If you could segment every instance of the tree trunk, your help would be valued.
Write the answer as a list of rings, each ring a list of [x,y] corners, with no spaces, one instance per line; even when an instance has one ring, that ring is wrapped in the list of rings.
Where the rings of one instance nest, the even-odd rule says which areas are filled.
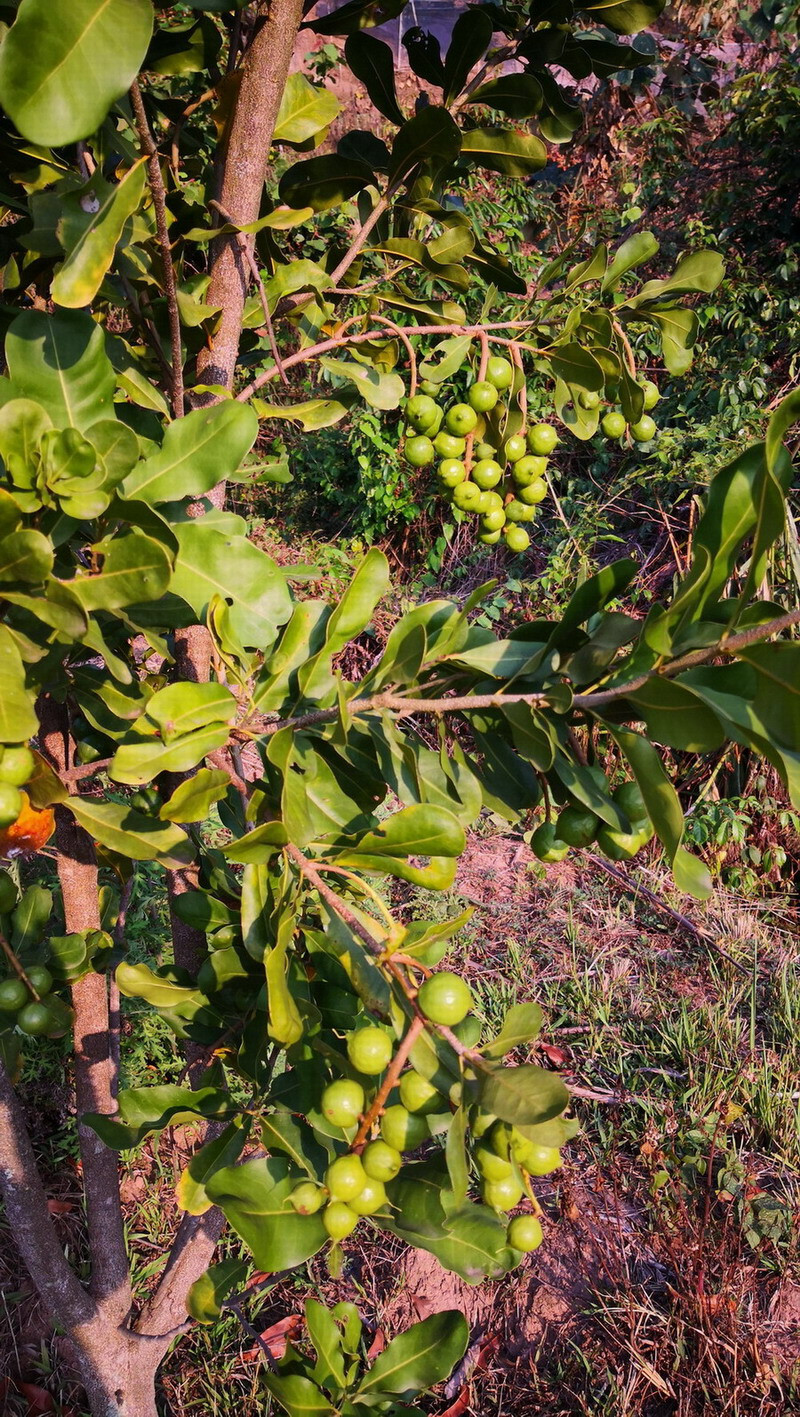
[[[158,1368],[168,1345],[161,1342],[147,1343],[101,1322],[84,1335],[74,1335],[77,1349],[77,1366],[85,1389],[91,1417],[158,1417],[155,1385]]]

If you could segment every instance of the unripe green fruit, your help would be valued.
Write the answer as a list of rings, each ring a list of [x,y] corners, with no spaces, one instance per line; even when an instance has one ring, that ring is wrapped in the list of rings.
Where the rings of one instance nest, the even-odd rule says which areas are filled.
[[[625,418],[622,413],[612,411],[605,415],[602,421],[601,425],[603,432],[608,439],[618,439],[624,436],[627,426]]]
[[[303,1215],[310,1215],[316,1213],[321,1207],[325,1198],[324,1191],[309,1180],[298,1184],[289,1195],[289,1202],[297,1213]]]
[[[486,515],[495,510],[504,510],[504,506],[503,497],[495,491],[490,490],[484,494],[486,509]]]
[[[490,499],[495,495],[492,491],[481,490],[479,499],[473,510],[480,515],[488,514],[492,509],[492,503]]]
[[[153,787],[142,787],[132,794],[131,801],[131,806],[136,810],[145,814],[158,811],[161,805],[161,798],[157,789]]]
[[[47,968],[41,965],[32,965],[26,971],[27,977],[33,990],[41,996],[47,995],[53,987],[53,976]]]
[[[433,442],[427,436],[419,435],[406,440],[404,448],[405,459],[413,466],[418,467],[426,466],[434,461],[435,453]]]
[[[347,1128],[356,1124],[365,1104],[365,1091],[358,1082],[348,1079],[340,1079],[329,1085],[323,1093],[321,1101],[321,1110],[328,1121],[334,1126]]]
[[[512,466],[512,480],[519,486],[526,486],[543,479],[549,460],[545,457],[528,454]]]
[[[0,1013],[16,1013],[28,1003],[30,996],[24,983],[20,979],[10,978],[0,982]]]
[[[468,479],[465,464],[457,458],[446,458],[439,466],[437,474],[442,485],[449,489],[452,489]]]
[[[5,871],[0,869],[0,914],[8,914],[15,908],[18,898],[17,889],[12,877]]]
[[[546,498],[548,491],[547,485],[543,479],[535,479],[527,485],[519,488],[517,495],[517,499],[525,505],[535,506],[539,504]]]
[[[632,859],[638,852],[651,838],[653,834],[652,827],[641,827],[629,833],[618,831],[604,824],[597,834],[597,845],[606,856],[615,861],[623,861]]]
[[[494,446],[487,442],[479,442],[474,447],[474,454],[477,461],[488,459],[496,461],[496,450]]]
[[[399,1172],[402,1165],[402,1153],[382,1139],[375,1139],[366,1146],[361,1157],[363,1167],[368,1177],[385,1183],[393,1179]]]
[[[55,1020],[45,1002],[34,1002],[29,1003],[22,1008],[17,1017],[17,1025],[22,1032],[28,1035],[37,1037],[47,1035],[54,1026]]]
[[[599,826],[599,818],[590,809],[569,805],[562,809],[556,821],[556,834],[562,841],[575,848],[584,848],[589,846],[595,839]]]
[[[511,1139],[514,1129],[508,1124],[498,1119],[493,1124],[486,1135],[486,1145],[492,1150],[494,1154],[504,1159],[509,1158]]]
[[[454,436],[443,430],[437,434],[434,440],[434,447],[437,454],[443,458],[462,458],[466,447],[466,442],[464,438]]]
[[[648,412],[654,408],[660,400],[660,392],[656,384],[650,380],[644,380],[641,385],[644,395],[644,411]]]
[[[445,414],[445,426],[448,432],[457,437],[464,437],[474,431],[478,422],[476,411],[468,404],[461,404],[453,405]]]
[[[454,505],[465,511],[477,511],[480,503],[481,489],[473,482],[468,480],[460,483],[453,490],[452,500]]]
[[[513,1174],[513,1168],[511,1162],[495,1153],[489,1146],[480,1145],[475,1148],[474,1157],[476,1165],[482,1177],[486,1180],[492,1182],[501,1180]]]
[[[386,1193],[383,1183],[379,1180],[368,1177],[362,1190],[350,1203],[351,1209],[359,1216],[373,1215],[386,1204]]]
[[[478,413],[485,414],[494,408],[498,400],[498,386],[486,380],[487,381],[477,381],[469,388],[468,398],[470,406]]]
[[[466,1016],[473,1002],[471,990],[465,980],[450,971],[442,971],[430,976],[422,985],[417,996],[417,1002],[423,1014],[432,1022],[452,1027],[462,1021]]]
[[[507,520],[512,523],[517,522],[526,522],[535,518],[535,512],[534,508],[522,502],[518,499],[514,498],[506,504],[505,508]]]
[[[502,530],[498,530],[492,531],[482,530],[479,535],[479,542],[484,545],[496,545],[500,540],[502,536]]]
[[[506,516],[504,510],[493,508],[482,515],[481,522],[482,531],[491,533],[500,532],[506,523]]]
[[[18,788],[8,783],[0,782],[0,830],[12,825],[20,815],[23,807],[23,798]]]
[[[541,1245],[543,1237],[541,1225],[537,1217],[532,1215],[521,1215],[515,1217],[510,1221],[507,1231],[507,1242],[510,1247],[523,1253],[529,1253],[535,1250]]]
[[[547,1147],[530,1142],[523,1138],[524,1145],[515,1153],[520,1164],[529,1174],[537,1177],[547,1175],[558,1169],[562,1163],[560,1152],[556,1147]]]
[[[482,1187],[482,1197],[486,1204],[499,1211],[508,1211],[518,1204],[522,1197],[524,1189],[522,1184],[513,1173],[496,1181],[486,1181]]]
[[[492,1127],[497,1119],[493,1114],[482,1112],[478,1112],[473,1122],[471,1122],[470,1129],[472,1136],[475,1140],[481,1139]]]
[[[508,438],[505,443],[503,448],[503,452],[505,459],[508,463],[515,463],[521,460],[527,453],[527,445],[525,436],[522,434],[516,434]]]
[[[598,392],[585,390],[579,396],[578,400],[580,407],[586,411],[592,411],[599,407],[600,403],[600,396]]]
[[[626,781],[613,791],[612,798],[629,819],[634,829],[645,826],[650,824],[650,819],[640,787],[635,781]]]
[[[632,425],[630,430],[632,438],[637,442],[645,443],[650,441],[655,437],[657,430],[657,425],[651,416],[645,413],[637,423]]]
[[[438,407],[432,398],[424,394],[418,394],[409,399],[405,409],[405,415],[408,422],[421,433],[427,432],[435,420]]]
[[[440,385],[431,380],[422,380],[419,385],[419,392],[435,399],[436,399],[441,391]]]
[[[503,474],[501,466],[492,459],[482,459],[475,464],[472,471],[472,479],[478,487],[485,491],[494,487],[501,481]]]
[[[359,1195],[365,1184],[367,1179],[360,1157],[351,1152],[335,1159],[326,1170],[325,1183],[333,1200],[348,1201]]]
[[[35,761],[32,751],[25,745],[5,747],[0,760],[0,782],[6,783],[18,788],[24,786],[33,774],[35,767]]]
[[[423,1117],[410,1113],[402,1104],[395,1104],[387,1109],[381,1120],[380,1128],[383,1139],[389,1146],[401,1153],[414,1150],[429,1136],[427,1125]]]
[[[530,544],[530,539],[529,535],[522,526],[515,524],[508,524],[503,531],[508,548],[515,554],[521,554],[529,548]]]
[[[554,863],[562,860],[568,855],[569,846],[558,837],[554,823],[548,821],[539,826],[533,834],[531,840],[531,848],[538,859],[548,864]]]
[[[446,1104],[443,1095],[424,1077],[412,1070],[404,1074],[400,1081],[399,1092],[401,1103],[411,1113],[422,1116],[446,1110]]]
[[[513,367],[509,360],[495,355],[488,360],[486,372],[486,381],[498,390],[505,390],[511,386],[513,379]]]
[[[323,1225],[330,1238],[336,1241],[342,1240],[352,1233],[358,1222],[358,1217],[351,1208],[341,1201],[336,1200],[327,1205],[322,1214]]]
[[[380,1028],[370,1026],[357,1030],[349,1035],[347,1043],[347,1052],[350,1061],[359,1072],[368,1075],[377,1075],[384,1071],[391,1060],[393,1053],[392,1039]]]
[[[555,428],[545,422],[534,425],[528,432],[527,439],[528,448],[532,454],[540,456],[548,456],[558,444],[559,439]]]

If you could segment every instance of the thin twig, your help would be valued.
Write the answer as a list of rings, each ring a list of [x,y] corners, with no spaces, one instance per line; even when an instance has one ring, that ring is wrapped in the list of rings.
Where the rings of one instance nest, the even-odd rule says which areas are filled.
[[[370,953],[376,956],[382,956],[384,952],[384,945],[376,940],[344,901],[325,883],[314,863],[295,846],[289,842],[284,849],[286,853],[317,891],[320,896],[344,921],[365,946]]]
[[[32,995],[36,1002],[41,1002],[41,997],[32,984],[22,965],[8,942],[2,932],[0,932],[0,945],[11,967]]]
[[[362,1120],[350,1150],[357,1152],[362,1150],[374,1124],[384,1111],[386,1101],[397,1082],[415,1041],[425,1029],[425,1021],[421,1016],[415,1015],[394,1056],[382,1083]]]
[[[228,1299],[224,1306],[234,1313],[243,1329],[259,1348],[267,1366],[272,1372],[276,1371],[276,1363],[268,1346],[262,1337],[245,1316],[238,1301]]]
[[[134,80],[130,88],[130,95],[141,148],[148,158],[148,170],[156,223],[157,238],[161,254],[170,331],[172,360],[172,380],[171,399],[174,416],[179,419],[184,413],[184,396],[180,318],[175,277],[167,221],[166,193],[157,148],[150,130],[138,81]]]

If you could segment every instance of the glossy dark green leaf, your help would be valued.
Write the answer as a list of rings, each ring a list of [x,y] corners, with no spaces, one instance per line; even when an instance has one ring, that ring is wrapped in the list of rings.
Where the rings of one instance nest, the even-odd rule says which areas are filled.
[[[359,1393],[383,1392],[412,1394],[424,1391],[446,1378],[465,1352],[469,1338],[469,1327],[463,1314],[456,1310],[445,1310],[415,1324],[392,1340],[375,1361],[360,1386]]]
[[[309,1378],[299,1373],[274,1373],[266,1372],[262,1375],[264,1384],[268,1390],[290,1417],[335,1417],[337,1410],[331,1404],[324,1392]]]
[[[445,108],[429,105],[405,123],[396,136],[392,148],[392,166],[389,177],[394,181],[411,173],[416,166],[431,159],[443,164],[453,161],[457,157],[461,147],[461,134],[454,120]]]
[[[345,44],[345,59],[355,77],[363,84],[375,108],[392,123],[403,125],[405,118],[397,102],[394,73],[394,56],[388,44],[361,31],[349,36]]]
[[[504,113],[510,118],[519,120],[528,118],[539,111],[543,97],[541,83],[530,73],[509,73],[492,80],[482,85],[471,94],[467,102],[475,105],[482,104]]]
[[[528,1046],[539,1034],[542,1023],[542,1011],[539,1005],[534,1003],[512,1005],[508,1010],[500,1032],[495,1039],[484,1045],[481,1051],[488,1058],[500,1058],[516,1047]]]
[[[329,1309],[317,1299],[307,1298],[304,1310],[307,1330],[317,1355],[317,1360],[313,1374],[314,1380],[336,1395],[346,1386],[344,1355],[339,1329]]]
[[[467,130],[462,136],[461,149],[462,157],[481,167],[513,177],[527,176],[545,166],[547,159],[547,151],[541,139],[531,134],[497,126]]]
[[[210,1087],[195,1089],[169,1084],[121,1090],[117,1100],[117,1115],[113,1117],[102,1114],[83,1114],[82,1121],[93,1129],[107,1145],[117,1150],[126,1150],[139,1145],[149,1135],[170,1126],[203,1118],[218,1120],[229,1117],[236,1110],[227,1090]]]
[[[18,582],[34,584],[43,582],[53,567],[54,551],[50,540],[40,532],[32,528],[26,528],[0,540],[0,581],[4,584]]]
[[[513,1125],[531,1125],[546,1121],[561,1114],[569,1104],[569,1095],[559,1075],[533,1064],[525,1064],[518,1067],[495,1066],[488,1074],[481,1074],[481,1105],[484,1110]]]
[[[374,183],[374,172],[366,163],[332,154],[324,154],[293,164],[284,174],[279,183],[279,196],[282,201],[295,208],[310,207],[316,212],[324,211],[350,200],[366,187]]]
[[[614,253],[601,282],[601,287],[603,291],[616,289],[621,279],[627,272],[652,259],[660,249],[659,243],[654,234],[648,230],[632,234]]]
[[[663,745],[687,751],[705,753],[721,747],[725,739],[724,731],[716,715],[683,685],[659,676],[652,676],[644,686],[631,695],[631,701],[640,712],[650,738]]]
[[[481,8],[474,7],[461,14],[454,25],[444,63],[444,103],[449,105],[464,87],[473,68],[484,56],[492,38],[493,24],[489,14]]]
[[[634,34],[652,24],[665,8],[667,0],[596,0],[582,5],[583,9],[596,18],[599,23],[607,26],[618,33],[627,35]]]
[[[678,262],[672,275],[664,279],[647,282],[629,303],[638,308],[652,301],[661,301],[666,297],[680,296],[699,292],[708,294],[713,292],[724,278],[724,262],[720,252],[706,250],[684,255]]]
[[[259,1269],[272,1272],[299,1265],[318,1251],[326,1241],[326,1234],[319,1214],[302,1216],[289,1204],[288,1196],[300,1177],[283,1158],[269,1157],[250,1160],[238,1167],[224,1168],[210,1179],[207,1188],[210,1197],[223,1211],[233,1228],[249,1248]]]
[[[469,1171],[466,1148],[467,1113],[463,1106],[459,1106],[449,1119],[446,1136],[445,1149],[445,1156],[450,1184],[455,1203],[458,1207],[466,1201],[469,1182]]]
[[[69,809],[91,837],[113,851],[132,860],[156,860],[168,867],[179,868],[193,859],[194,851],[192,845],[180,827],[145,816],[126,805],[87,797],[71,796],[68,803]]]
[[[658,836],[664,845],[676,884],[679,888],[699,899],[707,898],[712,888],[708,869],[702,861],[688,852],[682,844],[685,828],[683,813],[676,791],[667,777],[657,751],[645,738],[629,729],[610,727],[611,731],[630,765],[643,796],[648,813]]]
[[[63,583],[86,611],[113,609],[160,598],[169,586],[171,569],[169,556],[161,544],[137,530],[133,529],[97,542],[92,548],[94,568]]]
[[[207,1325],[215,1323],[221,1314],[223,1304],[230,1294],[244,1285],[250,1266],[248,1261],[233,1256],[227,1258],[212,1266],[192,1284],[188,1292],[186,1305],[189,1316],[198,1322]]]

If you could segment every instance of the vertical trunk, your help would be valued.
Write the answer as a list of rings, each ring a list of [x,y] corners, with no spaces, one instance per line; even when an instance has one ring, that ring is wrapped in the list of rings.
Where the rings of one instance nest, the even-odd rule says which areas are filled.
[[[77,1349],[77,1363],[86,1394],[91,1417],[159,1417],[156,1401],[156,1374],[167,1344],[155,1343],[146,1345],[122,1331],[105,1326],[93,1328],[83,1335],[74,1335]]]
[[[271,0],[262,23],[245,56],[238,98],[227,141],[220,198],[221,206],[236,224],[242,227],[258,219],[268,165],[270,145],[303,12],[303,0]],[[203,382],[232,387],[240,341],[244,305],[251,277],[249,264],[236,236],[219,238],[213,249],[211,280],[206,297],[209,304],[221,306],[220,320],[210,348],[202,353],[197,364]],[[252,250],[253,236],[246,238]]]

